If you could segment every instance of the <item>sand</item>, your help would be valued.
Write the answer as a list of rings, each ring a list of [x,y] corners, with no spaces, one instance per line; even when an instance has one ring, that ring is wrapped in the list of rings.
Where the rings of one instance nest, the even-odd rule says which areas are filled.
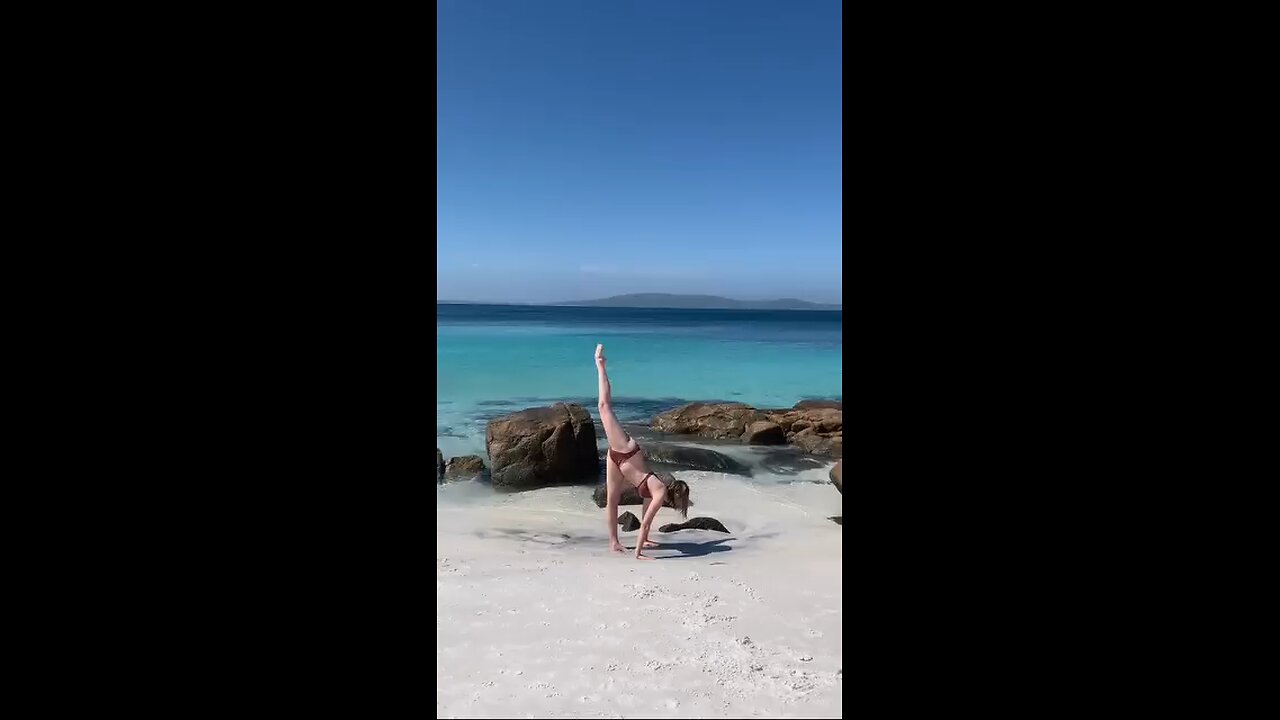
[[[826,518],[842,514],[842,499],[821,469],[803,472],[796,482],[748,483],[741,478],[706,472],[676,472],[691,485],[694,504],[689,516],[715,516],[732,531],[729,535],[711,531],[655,532],[659,525],[682,520],[673,510],[662,509],[652,538],[666,545],[649,551],[657,560],[646,562],[609,552],[602,511],[590,501],[591,487],[562,487],[505,495],[474,482],[441,487],[437,500],[437,717],[840,717],[842,713],[842,527]],[[623,544],[633,549],[636,532],[620,532]],[[639,515],[639,506],[622,507]]]

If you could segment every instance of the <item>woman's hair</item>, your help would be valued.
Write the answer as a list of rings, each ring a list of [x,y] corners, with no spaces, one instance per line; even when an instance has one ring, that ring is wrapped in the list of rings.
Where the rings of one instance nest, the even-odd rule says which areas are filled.
[[[657,473],[667,486],[667,497],[665,503],[679,512],[683,518],[687,518],[688,508],[692,505],[689,486],[686,482],[676,479],[669,473]]]

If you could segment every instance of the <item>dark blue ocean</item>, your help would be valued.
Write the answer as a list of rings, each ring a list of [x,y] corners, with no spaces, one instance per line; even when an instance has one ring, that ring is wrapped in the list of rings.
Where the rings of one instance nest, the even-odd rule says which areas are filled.
[[[842,398],[842,313],[838,311],[708,310],[437,304],[437,445],[447,457],[464,454],[484,455],[484,428],[490,418],[528,407],[563,401],[580,402],[595,416],[597,385],[593,354],[596,343],[604,343],[617,413],[624,422],[646,420],[656,413],[692,400],[733,400],[761,407],[785,407],[805,398]]]

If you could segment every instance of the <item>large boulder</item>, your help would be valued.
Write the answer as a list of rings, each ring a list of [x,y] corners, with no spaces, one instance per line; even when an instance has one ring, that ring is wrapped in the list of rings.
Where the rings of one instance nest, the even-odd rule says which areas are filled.
[[[745,428],[742,438],[747,444],[766,445],[777,445],[786,444],[786,434],[780,425],[766,420],[751,422]]]
[[[621,526],[620,530],[628,532],[638,530],[641,526],[641,522],[632,512],[628,511],[619,516],[618,521]]]
[[[666,470],[683,469],[690,469],[744,475],[750,474],[750,467],[728,456],[710,449],[650,441],[642,445],[643,452],[649,464]]]
[[[596,445],[595,425],[587,411],[577,404],[558,403],[553,406],[529,409],[489,421],[486,431],[486,447],[490,461],[492,481],[495,487],[514,489],[531,489],[550,485],[593,480],[598,477],[599,467]]]
[[[485,466],[481,458],[474,455],[452,457],[448,462],[444,475],[446,480],[457,480],[470,479],[482,474]]]
[[[660,532],[667,533],[685,529],[693,529],[712,530],[725,533],[730,532],[717,520],[710,517],[696,517],[679,524],[668,524],[664,525],[659,528]]]
[[[838,491],[842,494],[842,460],[839,460],[831,470],[829,474],[832,482],[836,487]]]
[[[747,425],[760,418],[758,413],[753,407],[740,403],[723,402],[717,403],[694,402],[658,415],[651,422],[651,428],[664,432],[682,434],[692,434],[704,437],[724,439],[735,439],[741,437]]]
[[[437,482],[441,481],[443,479],[446,468],[445,460],[441,451],[438,447],[437,450]]]

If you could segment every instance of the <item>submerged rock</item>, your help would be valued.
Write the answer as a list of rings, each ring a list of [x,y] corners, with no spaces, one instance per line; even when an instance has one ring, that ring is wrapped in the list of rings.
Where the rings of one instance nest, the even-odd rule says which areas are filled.
[[[481,458],[474,455],[452,457],[448,462],[444,475],[446,480],[470,479],[482,474],[485,467]]]
[[[751,474],[750,467],[724,454],[707,448],[693,447],[650,441],[641,446],[647,460],[653,465],[667,466],[668,469],[690,469],[744,475]]]
[[[659,531],[665,533],[673,532],[684,529],[693,529],[712,530],[725,533],[730,532],[717,520],[710,517],[697,517],[678,524],[667,524],[660,527]]]
[[[634,531],[639,529],[641,525],[640,520],[632,512],[628,511],[619,516],[618,520],[622,531]]]
[[[530,489],[565,483],[595,480],[599,471],[599,461],[597,456],[595,426],[590,415],[580,405],[557,403],[553,406],[529,409],[489,421],[486,431],[486,446],[491,465],[491,475],[494,486],[514,489]]]
[[[804,453],[795,448],[787,447],[783,448],[772,449],[760,455],[758,461],[767,472],[779,475],[795,475],[803,471],[819,469],[826,466],[829,462]]]
[[[439,482],[443,479],[446,468],[445,460],[441,451],[438,447],[437,450],[437,481]]]

